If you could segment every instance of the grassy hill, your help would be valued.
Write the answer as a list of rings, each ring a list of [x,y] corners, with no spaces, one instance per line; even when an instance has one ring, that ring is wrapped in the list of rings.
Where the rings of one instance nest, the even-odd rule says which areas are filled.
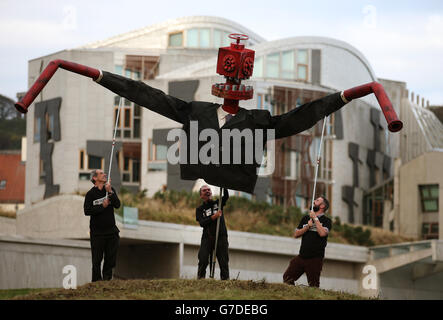
[[[87,299],[114,300],[135,299],[158,300],[282,300],[305,300],[309,299],[324,300],[361,300],[365,298],[352,294],[303,286],[291,286],[284,284],[276,284],[263,281],[248,281],[238,280],[220,281],[212,279],[199,280],[177,279],[158,279],[154,280],[114,280],[106,282],[98,282],[86,284],[74,290],[56,289],[34,290],[28,294],[11,297],[11,294],[7,298],[31,300],[74,300]],[[0,299],[5,299],[6,291],[0,289]]]

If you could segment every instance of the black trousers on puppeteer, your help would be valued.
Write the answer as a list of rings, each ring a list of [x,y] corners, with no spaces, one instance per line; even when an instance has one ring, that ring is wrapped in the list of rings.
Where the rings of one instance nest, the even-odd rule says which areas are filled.
[[[210,257],[212,257],[213,251],[215,245],[215,241],[208,238],[203,237],[201,240],[201,244],[198,256],[199,263],[198,264],[198,278],[200,279],[205,278],[207,266],[208,266]],[[228,265],[229,261],[228,246],[229,248],[228,240],[227,236],[219,236],[217,246],[217,250],[216,254],[220,269],[220,276],[221,280],[229,280],[229,267]]]
[[[307,258],[303,258],[298,255],[291,260],[290,263],[283,276],[283,281],[288,284],[294,285],[297,280],[301,277],[303,273],[306,273],[307,278],[309,286],[314,287],[319,287],[320,283],[320,275],[322,270],[323,264],[323,257]]]
[[[119,243],[119,236],[118,232],[113,234],[105,235],[91,235],[90,240],[91,245],[92,263],[92,282],[103,280],[112,280],[112,270],[116,264],[117,255],[117,251]],[[104,257],[103,272],[101,270],[101,264]]]

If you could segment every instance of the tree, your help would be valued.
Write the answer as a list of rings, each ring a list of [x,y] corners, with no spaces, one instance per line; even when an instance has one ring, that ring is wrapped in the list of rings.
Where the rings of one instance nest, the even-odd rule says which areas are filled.
[[[0,94],[0,118],[1,120],[5,119],[9,119],[16,118],[17,116],[17,112],[14,106],[15,102],[11,99],[5,96]]]

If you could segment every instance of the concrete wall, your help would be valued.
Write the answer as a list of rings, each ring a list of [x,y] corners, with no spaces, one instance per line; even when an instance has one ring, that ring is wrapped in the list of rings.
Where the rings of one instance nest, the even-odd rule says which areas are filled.
[[[17,212],[16,222],[18,235],[37,238],[51,238],[64,239],[68,238],[75,239],[85,239],[89,238],[89,217],[84,215],[83,207],[84,197],[76,195],[60,195],[40,202]]]
[[[3,235],[15,235],[16,233],[16,219],[14,218],[0,217],[0,234]]]
[[[117,264],[115,271],[115,277],[125,279],[135,279],[172,278],[179,278],[180,274],[180,245],[167,243],[154,243],[136,242],[125,239],[121,239],[118,251]]]
[[[399,220],[398,222],[400,234],[416,238],[421,238],[422,222],[430,222],[428,218],[431,214],[432,219],[437,219],[432,222],[439,222],[439,239],[443,239],[443,207],[443,172],[441,169],[441,163],[443,163],[443,152],[428,152],[403,165],[399,170]],[[423,213],[420,200],[419,187],[422,184],[439,184],[439,210],[438,215],[435,213]]]
[[[380,275],[380,281],[381,285],[380,290],[380,297],[384,299],[396,299],[400,300],[423,299],[443,299],[443,270],[441,267],[439,272],[432,274],[427,274],[424,276],[419,276],[420,269],[426,269],[433,268],[434,264],[429,261],[424,260],[415,264],[410,264],[387,272]]]
[[[21,237],[14,237],[0,236],[0,289],[35,288],[57,288],[63,286],[63,278],[68,274],[63,274],[63,268],[68,265],[74,265],[77,271],[77,285],[81,285],[90,281],[91,277],[91,257],[89,241],[61,240],[63,239],[51,240],[33,239]]]

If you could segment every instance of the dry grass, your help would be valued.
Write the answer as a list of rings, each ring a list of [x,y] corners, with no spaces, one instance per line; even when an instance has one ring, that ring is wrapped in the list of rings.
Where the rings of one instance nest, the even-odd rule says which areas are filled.
[[[396,244],[394,243],[409,242],[416,241],[416,239],[399,235],[384,229],[365,226],[362,227],[365,229],[369,229],[371,232],[371,238],[374,242],[375,245]]]
[[[0,216],[10,218],[16,218],[16,212],[14,211],[5,211],[1,209],[0,210]]]
[[[158,279],[154,280],[114,280],[106,282],[99,282],[91,283],[81,286],[74,290],[56,289],[50,289],[15,297],[12,299],[43,300],[79,300],[83,299],[114,300],[136,299],[153,300],[305,300],[309,299],[324,300],[362,300],[366,298],[351,294],[302,286],[291,286],[283,284],[268,283],[264,281],[246,281],[238,280],[220,281],[211,279],[199,280],[177,279]]]

